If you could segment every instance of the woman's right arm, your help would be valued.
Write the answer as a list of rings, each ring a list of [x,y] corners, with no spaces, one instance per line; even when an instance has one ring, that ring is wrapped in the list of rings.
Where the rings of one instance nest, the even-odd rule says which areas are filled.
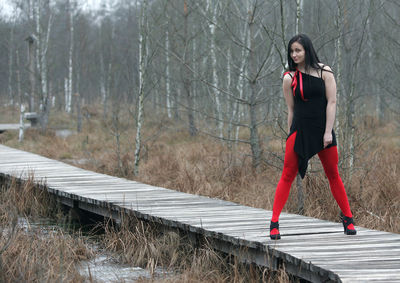
[[[290,129],[292,124],[293,117],[294,103],[294,99],[291,86],[292,81],[292,77],[288,74],[286,74],[283,79],[283,92],[288,109],[288,133],[290,133]]]

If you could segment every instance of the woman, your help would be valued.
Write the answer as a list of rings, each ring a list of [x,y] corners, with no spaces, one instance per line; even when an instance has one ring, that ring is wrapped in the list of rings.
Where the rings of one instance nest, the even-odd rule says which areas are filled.
[[[356,234],[352,215],[343,183],[338,172],[338,154],[335,135],[333,129],[336,107],[336,83],[332,72],[329,66],[321,64],[313,47],[311,40],[304,34],[300,34],[293,37],[288,43],[288,57],[289,71],[284,74],[283,81],[283,91],[288,109],[288,125],[289,135],[286,144],[283,173],[277,187],[273,207],[273,213],[270,226],[270,238],[275,240],[280,239],[279,226],[279,216],[288,198],[291,185],[298,172],[304,178],[309,159],[317,153],[329,180],[331,191],[343,214],[344,233],[351,236]]]

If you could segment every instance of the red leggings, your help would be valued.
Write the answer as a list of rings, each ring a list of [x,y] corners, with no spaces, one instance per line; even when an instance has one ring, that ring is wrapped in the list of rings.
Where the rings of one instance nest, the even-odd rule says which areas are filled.
[[[298,157],[294,150],[294,145],[297,132],[295,132],[287,139],[284,162],[284,166],[281,178],[277,186],[273,207],[273,213],[271,221],[275,222],[279,220],[279,216],[288,198],[291,186],[291,185],[297,174],[298,170]],[[339,175],[338,168],[338,154],[336,145],[320,151],[318,155],[321,161],[326,175],[329,181],[331,191],[342,212],[345,216],[352,217],[352,215],[343,183]]]

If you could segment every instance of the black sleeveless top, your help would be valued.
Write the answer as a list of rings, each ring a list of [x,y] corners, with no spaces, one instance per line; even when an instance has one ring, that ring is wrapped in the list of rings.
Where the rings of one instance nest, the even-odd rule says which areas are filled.
[[[294,90],[294,113],[292,123],[290,130],[289,136],[297,131],[294,149],[298,156],[298,167],[301,177],[304,178],[307,168],[309,159],[320,151],[324,149],[323,142],[323,137],[325,132],[326,122],[326,113],[327,101],[325,89],[325,81],[321,78],[306,74],[297,70],[292,80],[292,87]],[[337,145],[336,138],[334,131],[332,129],[332,143],[326,147],[328,148]]]

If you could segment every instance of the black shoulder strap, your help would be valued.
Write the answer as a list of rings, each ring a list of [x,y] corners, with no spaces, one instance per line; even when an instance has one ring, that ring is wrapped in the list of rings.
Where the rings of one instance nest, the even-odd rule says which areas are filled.
[[[324,70],[325,65],[322,65],[321,70],[321,79],[322,77],[322,73]]]
[[[293,77],[290,71],[288,71],[284,73],[283,76],[283,77],[287,74],[289,74],[292,79],[293,79]]]

